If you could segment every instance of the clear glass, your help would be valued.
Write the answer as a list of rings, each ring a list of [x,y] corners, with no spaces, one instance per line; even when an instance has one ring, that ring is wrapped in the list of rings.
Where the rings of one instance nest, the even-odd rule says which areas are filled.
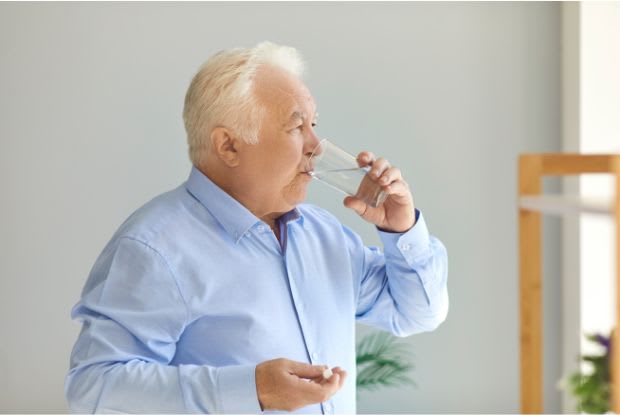
[[[368,173],[370,167],[359,167],[358,163],[355,157],[335,145],[327,139],[323,139],[317,146],[308,160],[306,166],[306,172],[313,177],[348,195],[356,197],[372,207],[377,207],[383,203],[388,195],[379,184],[372,180]]]

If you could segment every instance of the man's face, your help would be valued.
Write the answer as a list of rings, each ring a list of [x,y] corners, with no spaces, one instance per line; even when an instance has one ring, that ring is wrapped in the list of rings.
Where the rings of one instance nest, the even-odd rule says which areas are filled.
[[[269,66],[263,66],[256,75],[255,92],[263,104],[266,110],[259,134],[259,143],[255,145],[243,146],[244,151],[240,152],[240,166],[243,176],[249,180],[250,188],[246,187],[265,207],[268,212],[287,212],[306,199],[307,186],[311,178],[305,171],[305,163],[320,140],[314,133],[313,128],[316,124],[316,106],[313,98],[306,86],[299,80],[285,71]]]

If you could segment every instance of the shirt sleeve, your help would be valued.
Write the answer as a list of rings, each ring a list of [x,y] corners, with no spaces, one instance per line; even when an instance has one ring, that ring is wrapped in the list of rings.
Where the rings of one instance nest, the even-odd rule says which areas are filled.
[[[255,365],[217,367],[202,365],[170,365],[176,350],[176,344],[189,321],[188,308],[175,278],[165,259],[155,250],[145,243],[131,238],[123,237],[111,248],[107,248],[97,262],[86,285],[81,299],[72,311],[72,317],[83,321],[82,329],[71,355],[70,370],[65,381],[65,393],[72,413],[261,413],[255,382]]]
[[[417,333],[435,330],[446,318],[449,306],[447,286],[448,266],[446,249],[439,239],[429,234],[423,215],[416,209],[417,221],[411,229],[404,233],[392,233],[378,230],[384,249],[384,254],[376,247],[365,247],[359,236],[345,227],[349,251],[354,265],[357,298],[356,309],[356,321],[390,332],[395,335],[402,337]]]

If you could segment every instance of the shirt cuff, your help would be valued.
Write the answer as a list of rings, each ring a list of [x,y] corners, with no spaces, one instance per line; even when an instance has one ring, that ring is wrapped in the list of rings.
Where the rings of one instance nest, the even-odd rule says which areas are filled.
[[[427,258],[431,253],[429,232],[423,215],[420,211],[416,209],[416,222],[412,228],[403,233],[394,233],[378,230],[380,238],[383,244],[386,257],[395,256],[403,258],[410,266]]]
[[[256,365],[237,365],[221,367],[218,370],[218,394],[220,402],[218,412],[223,413],[237,413],[235,414],[248,413],[261,414],[262,412],[257,394],[255,373]]]

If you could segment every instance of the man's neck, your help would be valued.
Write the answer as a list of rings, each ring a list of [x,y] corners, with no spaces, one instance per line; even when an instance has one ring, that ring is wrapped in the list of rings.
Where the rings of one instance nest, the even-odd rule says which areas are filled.
[[[249,200],[245,200],[241,195],[242,192],[235,191],[226,178],[228,175],[218,174],[218,172],[212,169],[196,167],[215,184],[225,192],[236,200],[258,218],[269,225],[272,231],[276,236],[279,241],[280,239],[280,233],[279,229],[278,218],[286,212],[265,212],[260,210],[253,204]]]
[[[270,224],[271,229],[274,234],[279,242],[281,242],[280,237],[280,229],[278,221],[276,221],[274,225]]]

